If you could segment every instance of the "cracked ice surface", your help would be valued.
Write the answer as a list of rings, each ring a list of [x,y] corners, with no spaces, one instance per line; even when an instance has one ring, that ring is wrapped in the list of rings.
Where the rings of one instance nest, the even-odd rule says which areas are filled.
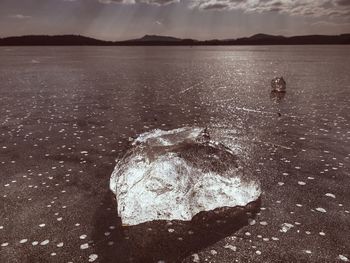
[[[182,128],[169,131],[155,130],[141,135],[136,139],[134,146],[116,166],[110,181],[110,188],[115,193],[118,204],[118,213],[124,225],[135,225],[149,221],[158,220],[179,220],[190,221],[198,212],[215,210],[216,208],[227,207],[244,206],[258,199],[261,193],[260,183],[251,176],[242,166],[240,161],[232,151],[222,144],[211,141],[205,136],[205,130],[200,128]]]

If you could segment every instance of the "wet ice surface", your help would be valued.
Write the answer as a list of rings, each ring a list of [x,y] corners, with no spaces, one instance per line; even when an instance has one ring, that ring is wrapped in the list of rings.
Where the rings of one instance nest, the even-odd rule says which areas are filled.
[[[350,209],[348,187],[350,182],[349,161],[350,64],[349,47],[286,47],[134,48],[0,48],[0,174],[0,262],[110,262],[117,259],[121,262],[173,261],[196,262],[273,262],[280,261],[345,262],[349,261]],[[115,165],[115,159],[121,158],[131,146],[131,138],[154,129],[169,130],[186,126],[208,126],[222,142],[240,152],[249,168],[260,178],[263,190],[260,209],[250,218],[244,218],[245,211],[230,211],[227,217],[215,219],[216,224],[182,224],[171,222],[144,225],[132,228],[123,228],[116,215],[116,202],[108,189],[109,179]],[[270,95],[270,79],[282,75],[288,84],[287,93],[282,96]]]

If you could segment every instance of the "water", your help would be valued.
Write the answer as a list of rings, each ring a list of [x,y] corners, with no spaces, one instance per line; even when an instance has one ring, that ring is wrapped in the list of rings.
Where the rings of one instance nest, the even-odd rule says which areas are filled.
[[[234,258],[241,262],[297,261],[328,262],[350,258],[348,241],[350,200],[347,187],[349,183],[350,133],[349,125],[350,113],[350,49],[346,46],[277,46],[269,47],[0,47],[0,202],[2,206],[0,214],[0,261],[54,262],[88,260],[107,262],[118,257],[121,261],[149,259],[191,262],[196,257],[214,262],[231,262]],[[132,138],[156,128],[167,130],[185,126],[207,126],[214,136],[240,153],[250,170],[255,172],[262,183],[262,207],[255,223],[229,231],[223,229],[204,233],[187,234],[166,224],[153,231],[143,227],[123,231],[116,216],[115,202],[108,189],[109,178],[117,160],[130,148]],[[287,83],[287,91],[285,95],[270,94],[271,79],[282,75]],[[153,237],[149,243],[139,244],[146,234]],[[236,252],[227,248],[235,246]],[[286,223],[289,229],[284,232]]]

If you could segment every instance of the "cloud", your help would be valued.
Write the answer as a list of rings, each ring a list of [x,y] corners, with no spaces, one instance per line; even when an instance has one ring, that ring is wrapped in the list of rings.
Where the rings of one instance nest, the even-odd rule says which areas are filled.
[[[146,4],[162,6],[181,2],[188,5],[190,8],[209,11],[212,10],[218,11],[223,10],[241,10],[247,13],[258,13],[271,12],[292,15],[297,15],[317,17],[326,16],[345,17],[349,15],[350,7],[350,0],[96,0],[99,2],[105,4],[119,3],[120,4],[137,4],[141,3]]]
[[[350,23],[347,22],[343,23],[336,23],[329,21],[320,21],[313,23],[310,25],[315,31],[326,30],[329,32],[332,32],[332,34],[341,34],[345,32],[349,32],[348,30],[350,27]]]
[[[293,15],[297,15],[317,17],[324,16],[345,16],[349,14],[350,6],[350,0],[275,0],[191,0],[190,6],[195,9],[208,10],[242,10],[247,13],[255,13],[272,12]]]
[[[337,5],[344,6],[350,6],[350,0],[338,0],[336,1]]]
[[[22,19],[20,20],[26,19],[30,19],[31,17],[32,16],[28,16],[21,14],[16,14],[12,15],[9,15],[10,18],[17,19]]]
[[[122,4],[120,3],[127,4],[135,4],[140,3],[156,5],[160,6],[163,5],[167,5],[173,3],[177,3],[181,1],[179,0],[98,0],[98,2],[105,4],[117,3]]]
[[[129,3],[133,3],[132,1],[120,0],[99,0],[97,1],[103,4],[119,3],[125,3],[123,4]]]
[[[119,4],[145,4],[161,6],[177,3],[187,4],[189,8],[207,11],[241,10],[246,13],[268,13],[266,12],[284,14],[294,16],[324,17],[349,18],[350,14],[350,0],[96,0],[103,4],[110,4],[114,3]],[[72,0],[64,0],[67,1],[74,1]]]

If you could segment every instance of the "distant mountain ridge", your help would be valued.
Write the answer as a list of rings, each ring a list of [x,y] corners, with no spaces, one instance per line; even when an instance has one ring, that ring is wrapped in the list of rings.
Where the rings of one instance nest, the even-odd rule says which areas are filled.
[[[38,46],[42,45],[44,46],[59,45],[57,46],[66,45],[103,45],[111,43],[107,41],[99,40],[93,38],[77,35],[57,35],[53,36],[41,35],[28,35],[26,36],[21,36],[9,37],[0,39],[0,45],[3,46],[9,45],[12,46]]]
[[[260,34],[256,34],[248,38],[253,40],[266,39],[285,39],[286,37],[279,35],[278,36],[265,34],[259,33]]]
[[[134,40],[137,41],[164,41],[169,42],[176,41],[174,42],[182,41],[182,39],[174,37],[168,36],[151,35],[146,35],[141,38]]]
[[[290,37],[270,35],[260,33],[249,37],[242,38],[221,40],[217,39],[213,40],[207,40],[201,41],[193,39],[184,39],[168,36],[150,35],[146,35],[138,39],[127,40],[123,41],[106,41],[78,35],[57,35],[53,36],[41,35],[33,35],[12,37],[0,38],[0,46],[173,46],[180,45],[178,46],[211,45],[336,45],[346,45],[350,44],[350,34],[332,35],[314,35],[294,36]]]

